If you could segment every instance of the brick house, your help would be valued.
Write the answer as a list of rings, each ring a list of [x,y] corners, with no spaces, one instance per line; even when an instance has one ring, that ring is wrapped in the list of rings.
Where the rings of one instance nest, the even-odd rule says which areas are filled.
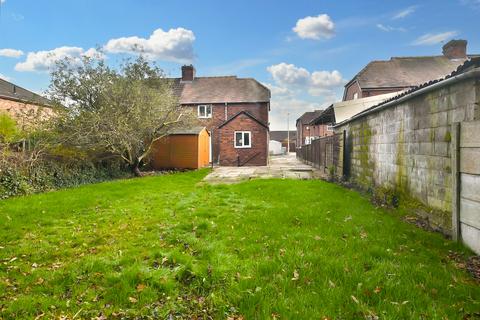
[[[28,125],[33,121],[35,117],[47,117],[54,113],[50,106],[51,102],[47,99],[35,93],[25,89],[3,79],[0,79],[0,113],[5,113],[15,119],[20,128],[22,128]]]
[[[311,121],[315,119],[321,115],[324,110],[316,110],[311,112],[306,112],[299,118],[296,121],[297,134],[296,135],[297,139],[296,143],[296,147],[299,148],[304,145],[310,144],[312,140],[318,138],[326,136],[333,134],[333,130],[329,124],[318,124],[320,125],[311,124]]]
[[[192,110],[197,116],[199,124],[206,127],[211,135],[211,161],[225,166],[253,166],[266,165],[268,160],[269,113],[270,109],[270,90],[254,79],[250,78],[239,78],[235,76],[197,77],[193,65],[182,66],[182,78],[173,78],[174,84],[174,90],[178,97],[181,105]]]
[[[468,59],[475,56],[471,55],[467,55],[467,40],[451,40],[443,46],[443,54],[438,56],[398,57],[393,57],[387,61],[373,61],[368,64],[352,79],[345,86],[343,101],[351,100],[410,89],[420,84],[433,80],[442,78],[454,71]]]

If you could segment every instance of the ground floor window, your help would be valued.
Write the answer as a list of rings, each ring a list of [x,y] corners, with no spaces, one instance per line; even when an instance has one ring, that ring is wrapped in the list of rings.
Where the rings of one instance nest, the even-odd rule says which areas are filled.
[[[234,144],[235,148],[250,148],[251,146],[251,132],[249,131],[235,131],[234,134]]]

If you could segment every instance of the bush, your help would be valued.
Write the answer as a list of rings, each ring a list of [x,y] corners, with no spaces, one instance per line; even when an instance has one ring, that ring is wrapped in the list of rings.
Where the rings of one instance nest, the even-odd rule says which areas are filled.
[[[57,157],[45,156],[38,160],[32,165],[28,161],[26,154],[20,152],[10,153],[4,152],[0,166],[0,199],[8,198],[13,196],[24,195],[80,185],[105,181],[113,179],[131,176],[130,172],[126,170],[125,166],[122,162],[114,160],[102,161],[89,160],[84,158],[64,157]]]

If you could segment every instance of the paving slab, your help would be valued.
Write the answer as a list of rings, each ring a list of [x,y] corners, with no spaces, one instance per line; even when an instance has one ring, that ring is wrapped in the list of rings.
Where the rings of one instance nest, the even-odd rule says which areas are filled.
[[[212,184],[231,183],[236,183],[247,180],[254,179],[270,179],[274,178],[287,179],[315,179],[321,177],[320,171],[312,166],[303,163],[297,159],[295,153],[291,153],[287,155],[271,156],[269,160],[269,165],[265,166],[246,167],[214,167],[213,171],[203,179],[205,181]]]

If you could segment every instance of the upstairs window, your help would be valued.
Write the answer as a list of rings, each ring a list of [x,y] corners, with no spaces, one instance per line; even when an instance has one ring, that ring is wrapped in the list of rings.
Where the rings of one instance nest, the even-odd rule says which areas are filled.
[[[354,92],[353,98],[354,100],[358,99],[358,92],[356,92],[355,94]]]
[[[327,131],[332,132],[333,130],[333,125],[332,124],[328,124],[327,127]]]
[[[234,144],[235,148],[251,148],[251,132],[249,131],[235,131],[234,134]]]
[[[212,106],[210,105],[199,105],[198,108],[198,118],[211,118],[212,116]]]

